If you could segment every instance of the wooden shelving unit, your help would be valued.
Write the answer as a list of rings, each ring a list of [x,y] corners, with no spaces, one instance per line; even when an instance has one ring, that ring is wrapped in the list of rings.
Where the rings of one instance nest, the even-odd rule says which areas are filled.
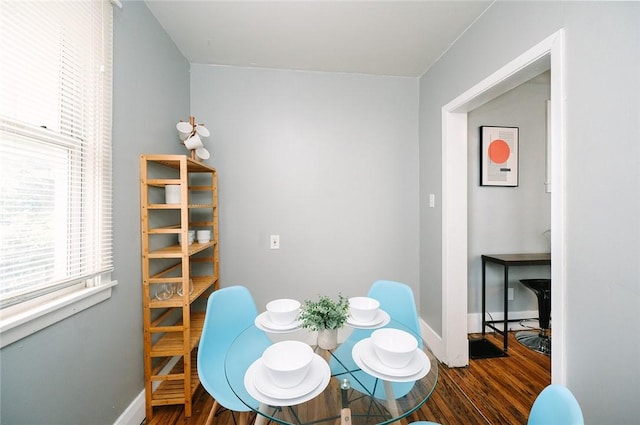
[[[193,395],[200,383],[198,378],[196,356],[203,325],[205,303],[199,302],[219,287],[219,263],[217,189],[217,175],[215,169],[184,155],[141,155],[140,160],[142,276],[146,413],[147,420],[152,418],[154,406],[183,404],[186,418],[191,416]],[[211,230],[211,242],[188,244],[188,230]],[[180,203],[165,204],[165,189],[166,185],[180,185]],[[163,285],[169,285],[174,292],[166,299],[156,299],[156,294]],[[186,243],[178,244],[178,236]]]

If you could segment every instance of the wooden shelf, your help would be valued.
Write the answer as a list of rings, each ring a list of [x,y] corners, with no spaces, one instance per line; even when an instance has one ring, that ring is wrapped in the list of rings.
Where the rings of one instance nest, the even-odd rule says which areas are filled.
[[[183,404],[193,396],[200,383],[197,371],[197,349],[191,355],[191,374],[190,387],[187,398],[185,396],[186,393],[183,378],[162,380],[157,389],[152,392],[151,402],[151,406],[163,406],[168,405]],[[184,377],[184,363],[181,358],[172,369],[169,376]]]
[[[147,208],[151,210],[162,210],[181,209],[183,205],[179,204],[171,204],[159,203],[157,204],[149,204]],[[215,207],[213,204],[205,204],[200,203],[196,204],[188,204],[186,208],[193,209],[211,209]]]
[[[152,259],[167,258],[181,258],[183,254],[181,245],[172,245],[156,250],[147,253],[148,258]],[[216,245],[215,240],[210,242],[201,244],[196,242],[188,246],[188,250],[187,255],[191,256],[208,248],[212,247]]]
[[[150,353],[151,357],[166,357],[182,355],[184,351],[184,345],[183,332],[166,332],[157,342],[153,344]],[[192,313],[190,320],[190,327],[189,332],[190,336],[189,343],[189,351],[190,351],[197,346],[202,332],[204,320],[204,313]],[[176,324],[176,326],[182,327],[182,324]]]
[[[208,172],[215,173],[215,169],[201,162],[192,159],[185,155],[151,154],[143,155],[147,161],[154,162],[179,170],[183,167],[183,163],[185,162],[188,172]]]
[[[217,276],[207,276],[203,277],[193,277],[193,282],[194,291],[189,297],[189,302],[190,304],[201,296],[204,292],[215,284],[217,280]],[[163,308],[180,307],[183,303],[183,297],[175,294],[167,300],[161,301],[150,299],[149,304],[149,308]],[[175,283],[176,278],[163,278],[159,279],[152,279],[151,281],[155,283]]]
[[[183,155],[142,155],[140,159],[141,209],[141,237],[144,344],[145,393],[147,421],[153,417],[153,407],[171,404],[184,404],[184,417],[191,417],[192,397],[199,384],[196,354],[204,323],[204,312],[192,312],[192,304],[218,288],[219,262],[217,195],[217,173],[214,168]],[[212,233],[211,242],[180,246],[171,235],[186,236],[190,228],[209,228]],[[168,185],[180,185],[183,202],[176,204],[158,203],[158,192]],[[178,295],[176,290],[170,298],[161,301],[153,297],[160,285],[174,285],[174,289],[180,286],[185,289],[190,279],[193,283],[193,291]],[[175,361],[175,366],[168,370]]]
[[[178,224],[174,225],[171,225],[154,228],[148,229],[148,234],[174,234],[176,235],[181,233],[181,226]],[[215,223],[213,221],[197,222],[193,222],[189,223],[193,226],[211,226]]]

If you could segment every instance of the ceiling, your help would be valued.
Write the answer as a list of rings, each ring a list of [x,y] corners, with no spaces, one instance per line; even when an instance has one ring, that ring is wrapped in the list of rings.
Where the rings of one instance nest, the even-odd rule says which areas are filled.
[[[190,63],[239,66],[416,77],[424,74],[473,22],[490,6],[493,1],[380,1],[364,0],[356,1],[300,0],[278,1],[225,1],[145,0],[150,10]]]

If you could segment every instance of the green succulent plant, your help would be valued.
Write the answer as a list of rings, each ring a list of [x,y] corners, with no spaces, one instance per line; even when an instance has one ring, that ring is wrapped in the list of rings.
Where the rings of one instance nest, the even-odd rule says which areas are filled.
[[[348,298],[339,293],[337,302],[328,296],[320,295],[318,301],[305,300],[301,309],[299,320],[303,328],[315,331],[327,329],[338,329],[344,326],[347,320],[349,313],[349,305]]]

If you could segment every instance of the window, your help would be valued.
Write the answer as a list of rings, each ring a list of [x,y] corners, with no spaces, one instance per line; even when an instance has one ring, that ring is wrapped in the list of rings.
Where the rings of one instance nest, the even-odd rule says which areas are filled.
[[[0,328],[3,346],[21,337],[20,333],[11,334],[16,327],[37,317],[49,315],[40,328],[67,316],[57,310],[64,305],[72,305],[75,312],[109,296],[103,291],[113,286],[109,275],[112,269],[111,191],[111,104],[112,6],[104,0],[85,0],[53,2],[4,1],[0,2],[0,176],[2,183],[0,191]]]

